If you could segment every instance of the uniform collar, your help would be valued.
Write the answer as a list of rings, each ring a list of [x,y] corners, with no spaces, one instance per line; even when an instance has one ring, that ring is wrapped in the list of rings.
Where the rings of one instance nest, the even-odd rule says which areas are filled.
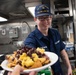
[[[37,29],[39,28],[36,28],[35,31],[36,36],[40,39],[43,37],[44,37],[42,33]]]
[[[53,28],[49,28],[48,34],[51,36],[55,35],[54,34]]]
[[[45,36],[39,31],[37,27],[36,26],[35,32],[36,36],[40,39]],[[55,34],[54,33],[52,30],[52,29],[49,28],[49,34],[50,36]]]

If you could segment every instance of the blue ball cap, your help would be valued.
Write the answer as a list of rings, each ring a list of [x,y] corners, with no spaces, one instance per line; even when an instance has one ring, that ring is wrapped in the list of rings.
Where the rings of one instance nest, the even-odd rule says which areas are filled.
[[[49,5],[45,4],[41,4],[41,5],[36,6],[35,11],[35,17],[47,15],[52,15],[51,11],[50,13],[50,9]]]

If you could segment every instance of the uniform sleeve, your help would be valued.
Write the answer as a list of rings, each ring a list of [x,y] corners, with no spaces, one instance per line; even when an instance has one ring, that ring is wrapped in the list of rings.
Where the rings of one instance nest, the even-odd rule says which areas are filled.
[[[65,44],[61,41],[60,40],[61,45],[60,43],[61,47],[61,50],[65,49]]]
[[[65,45],[62,40],[61,37],[60,33],[58,32],[59,33],[60,43],[60,50],[61,52],[64,48],[65,50]]]
[[[29,35],[24,41],[24,45],[28,46],[29,47],[36,48],[36,42],[34,38],[34,36]]]

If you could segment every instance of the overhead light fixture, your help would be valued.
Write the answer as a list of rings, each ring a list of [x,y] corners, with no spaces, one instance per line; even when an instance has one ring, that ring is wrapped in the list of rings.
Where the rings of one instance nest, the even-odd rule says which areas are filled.
[[[33,16],[34,17],[35,16],[34,11],[35,11],[35,7],[28,7],[28,9]]]
[[[0,16],[0,22],[7,21],[7,19]]]

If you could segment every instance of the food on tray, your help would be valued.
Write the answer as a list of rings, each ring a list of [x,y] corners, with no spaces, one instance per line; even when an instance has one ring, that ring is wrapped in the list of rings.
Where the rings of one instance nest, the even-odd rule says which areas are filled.
[[[6,55],[6,60],[8,60],[8,62],[7,66],[10,68],[16,67],[14,66],[18,64],[21,65],[24,69],[28,69],[37,68],[43,66],[51,62],[47,56],[47,54],[46,56],[44,52],[46,51],[42,48],[36,48],[38,49],[33,48],[30,48],[25,46],[25,47],[22,48],[18,50],[13,52],[14,53],[10,55]]]

